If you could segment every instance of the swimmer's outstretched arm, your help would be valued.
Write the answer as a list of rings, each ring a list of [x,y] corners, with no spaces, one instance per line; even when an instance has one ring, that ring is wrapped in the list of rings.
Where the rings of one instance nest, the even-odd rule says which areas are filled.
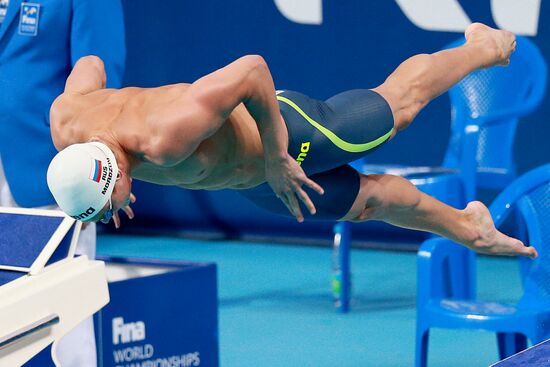
[[[63,113],[62,103],[64,96],[84,95],[105,88],[106,82],[106,74],[103,61],[98,56],[85,56],[78,60],[73,69],[66,82],[64,93],[57,98],[53,103],[50,109],[50,128],[53,142],[57,150],[59,151],[76,142],[83,141],[86,133],[84,130],[67,128],[67,124],[72,120],[61,117]]]
[[[157,163],[171,165],[186,158],[193,153],[201,142],[214,134],[224,123],[235,108],[242,103],[257,122],[264,150],[266,180],[271,186],[276,195],[283,201],[290,211],[299,221],[304,220],[298,202],[298,198],[303,202],[311,213],[315,214],[315,206],[301,186],[305,184],[322,195],[323,189],[307,177],[302,169],[288,153],[288,133],[282,119],[275,95],[275,90],[271,74],[263,58],[255,55],[243,57],[228,65],[198,80],[187,89],[182,97],[165,110],[163,121],[173,121],[163,125],[158,145],[162,152],[162,162]]]
[[[91,55],[80,58],[75,65],[68,78],[65,85],[65,93],[70,93],[87,94],[96,90],[105,88],[106,84],[106,74],[104,64],[102,60],[99,57]]]

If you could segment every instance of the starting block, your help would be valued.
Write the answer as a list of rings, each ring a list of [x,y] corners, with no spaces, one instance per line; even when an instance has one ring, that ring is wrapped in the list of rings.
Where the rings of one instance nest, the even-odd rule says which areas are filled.
[[[58,211],[11,208],[0,208],[0,366],[20,367],[52,343],[52,360],[58,366],[55,355],[56,343],[59,339],[80,323],[91,316],[109,302],[109,296],[104,263],[100,261],[89,261],[86,256],[74,257],[76,246],[82,224]]]

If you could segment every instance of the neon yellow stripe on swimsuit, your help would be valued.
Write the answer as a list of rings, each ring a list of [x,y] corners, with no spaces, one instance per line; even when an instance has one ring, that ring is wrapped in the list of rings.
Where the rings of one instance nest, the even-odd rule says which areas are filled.
[[[346,142],[331,131],[320,124],[307,115],[301,108],[288,98],[281,96],[276,96],[278,100],[287,104],[293,108],[308,122],[322,133],[333,143],[342,150],[353,153],[360,153],[374,148],[386,141],[391,135],[393,131],[393,128],[386,134],[370,142],[358,144]]]

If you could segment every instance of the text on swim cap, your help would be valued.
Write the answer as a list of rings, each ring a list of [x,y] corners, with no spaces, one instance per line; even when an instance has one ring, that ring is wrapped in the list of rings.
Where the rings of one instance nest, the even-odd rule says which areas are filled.
[[[77,215],[71,217],[77,220],[83,220],[87,218],[95,212],[95,208],[91,207],[84,212]]]
[[[112,165],[110,159],[106,157],[108,165],[108,167],[103,167],[102,180],[106,181],[106,182],[101,192],[104,196],[106,193],[108,188],[109,188],[112,178],[113,174]]]

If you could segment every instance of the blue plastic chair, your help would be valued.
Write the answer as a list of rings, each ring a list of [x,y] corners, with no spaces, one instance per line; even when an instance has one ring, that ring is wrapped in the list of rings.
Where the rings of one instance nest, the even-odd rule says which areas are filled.
[[[512,212],[524,218],[530,243],[538,249],[539,257],[533,260],[523,258],[519,259],[524,289],[523,295],[517,304],[506,304],[473,300],[463,297],[464,286],[458,278],[451,279],[464,264],[455,260],[461,258],[468,263],[467,279],[471,282],[465,287],[473,287],[475,276],[475,253],[446,239],[440,238],[429,239],[422,244],[417,259],[417,320],[416,343],[416,367],[423,367],[427,365],[429,330],[434,327],[447,328],[483,329],[497,333],[497,338],[500,357],[503,359],[526,348],[528,338],[534,345],[550,337],[550,163],[532,171],[519,178],[497,197],[490,208],[497,229]]]
[[[516,50],[508,67],[496,67],[474,71],[449,90],[451,105],[451,137],[442,167],[409,167],[368,165],[364,159],[353,163],[354,167],[364,173],[388,173],[399,174],[408,179],[422,191],[452,206],[461,208],[476,198],[476,188],[502,189],[516,177],[516,167],[513,157],[513,145],[518,119],[527,115],[539,106],[545,94],[547,74],[547,67],[543,57],[535,45],[525,37],[518,37]],[[341,312],[346,312],[349,307],[349,299],[343,299],[344,294],[350,295],[349,283],[335,279],[333,288],[341,292],[334,292]],[[342,252],[350,248],[349,243],[334,247],[335,253],[343,267],[337,273],[341,279],[349,279],[349,255]],[[335,236],[342,238],[351,238],[351,224],[347,224],[335,226]],[[452,48],[460,45],[465,41],[461,39],[447,46]]]

